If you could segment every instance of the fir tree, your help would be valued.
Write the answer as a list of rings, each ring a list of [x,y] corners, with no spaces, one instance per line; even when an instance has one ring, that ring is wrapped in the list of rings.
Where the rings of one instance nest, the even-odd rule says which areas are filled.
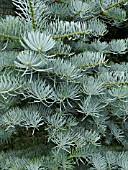
[[[1,12],[0,21],[0,149],[0,170],[110,170],[115,169],[128,170],[128,86],[128,64],[125,59],[121,59],[127,55],[128,49],[128,42],[127,35],[122,39],[117,39],[113,37],[106,39],[109,33],[109,26],[117,28],[126,27],[127,24],[128,0],[28,0],[12,0],[17,12],[15,16],[2,14],[11,14],[7,8]],[[122,62],[115,62],[119,58]]]

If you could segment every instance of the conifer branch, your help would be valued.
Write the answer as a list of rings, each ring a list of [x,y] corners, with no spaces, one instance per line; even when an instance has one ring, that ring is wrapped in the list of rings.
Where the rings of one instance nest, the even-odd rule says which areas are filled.
[[[112,8],[122,4],[123,3],[127,2],[128,0],[123,0],[121,1],[111,5],[104,10],[108,10]]]
[[[61,72],[55,72],[51,70],[49,70],[46,72],[60,76],[67,77],[73,76],[70,74],[65,74]]]
[[[1,38],[2,37],[11,39],[16,40],[21,40],[21,38],[22,37],[14,36],[9,35],[0,33]]]
[[[115,17],[110,15],[103,12],[103,15],[114,20],[122,21],[122,19],[120,18]]]
[[[110,82],[104,83],[104,86],[111,85],[128,85],[128,84],[127,80],[126,82]]]
[[[1,15],[10,15],[15,16],[15,13],[14,13],[10,11],[11,12],[0,12]]]
[[[70,53],[57,52],[49,52],[46,54],[51,55],[60,55],[61,56],[66,55],[70,55]]]
[[[55,39],[59,39],[62,38],[71,37],[75,35],[82,35],[89,34],[89,31],[85,30],[87,31],[79,32],[75,32],[67,34],[57,35],[56,35],[51,38]],[[23,38],[16,36],[12,36],[4,34],[0,34],[0,36],[4,36],[3,37],[12,39],[16,40],[20,40]]]
[[[93,16],[88,17],[84,19],[83,20],[83,21],[87,21],[94,18],[99,16],[100,15],[105,13],[103,12],[106,11],[112,8],[122,4],[126,2],[127,2],[127,0],[123,0],[121,1],[111,5],[108,7],[104,9],[104,11],[102,11],[102,10],[94,14],[93,15]]]
[[[14,10],[14,8],[13,7],[5,6],[0,6],[1,9],[10,9]]]
[[[128,43],[127,37],[122,38],[111,34],[114,30],[107,29],[108,22],[102,22],[102,18],[108,18],[117,28],[120,32],[120,23],[125,20],[127,11],[121,6],[125,5],[117,6],[127,0],[109,0],[108,2],[104,0],[93,0],[97,5],[90,3],[90,1],[76,0],[68,1],[70,0],[12,0],[16,6],[19,12],[19,17],[8,16],[5,18],[2,17],[0,23],[1,27],[0,38],[1,42],[0,65],[0,145],[1,151],[0,155],[0,169],[22,169],[29,170],[42,168],[43,169],[57,170],[62,169],[68,170],[81,169],[127,169],[128,165],[128,155],[127,148],[128,144],[127,135],[128,124],[127,120],[128,112],[128,64],[126,59]],[[121,61],[117,63],[117,60],[109,57],[110,52],[114,56],[121,57]],[[95,19],[83,22],[79,21],[89,16],[88,13]],[[111,35],[107,34],[107,42],[104,36],[109,30]],[[8,0],[0,0],[3,2],[8,2]],[[64,7],[61,3],[67,3]],[[7,8],[4,12],[10,12]],[[110,61],[108,64],[108,57]],[[44,141],[42,145],[42,138]],[[115,19],[118,18],[119,22]]]
[[[36,22],[34,16],[34,12],[31,0],[28,0],[29,5],[30,7],[30,11],[32,22],[33,28],[35,32],[36,30]]]
[[[78,66],[75,68],[83,68],[90,67],[94,67],[98,65],[104,65],[108,62],[99,62],[91,64],[80,65],[82,66]]]
[[[71,37],[75,35],[84,35],[89,33],[89,31],[84,31],[80,32],[75,32],[67,34],[57,35],[56,35],[51,38],[55,39],[59,39],[62,38]]]
[[[53,14],[59,15],[63,17],[68,17],[68,15],[59,13],[60,12],[56,12]]]

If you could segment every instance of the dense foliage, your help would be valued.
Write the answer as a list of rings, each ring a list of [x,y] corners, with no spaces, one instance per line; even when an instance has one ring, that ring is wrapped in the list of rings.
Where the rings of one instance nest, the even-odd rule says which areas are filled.
[[[128,41],[127,36],[128,30],[127,28],[128,0],[27,0],[12,0],[16,10],[16,15],[4,15],[4,13],[11,14],[7,8],[1,6],[0,27],[0,170],[114,170],[112,169],[128,170],[128,62]],[[113,30],[117,30],[120,35],[114,34]],[[123,34],[119,30],[124,30]],[[8,1],[3,0],[4,4]],[[7,9],[2,11],[1,8]]]

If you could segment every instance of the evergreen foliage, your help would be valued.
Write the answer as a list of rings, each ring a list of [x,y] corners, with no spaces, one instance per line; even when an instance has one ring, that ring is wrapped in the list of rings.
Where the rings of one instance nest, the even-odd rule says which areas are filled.
[[[119,28],[127,26],[128,0],[43,0],[11,0],[15,7],[17,16],[6,15],[0,15],[0,170],[115,170],[128,170],[128,64],[125,58],[128,52],[128,40],[126,34],[124,39],[117,39],[112,37],[107,40],[104,39],[109,33],[108,26]],[[115,62],[115,59],[121,58],[122,62]]]

